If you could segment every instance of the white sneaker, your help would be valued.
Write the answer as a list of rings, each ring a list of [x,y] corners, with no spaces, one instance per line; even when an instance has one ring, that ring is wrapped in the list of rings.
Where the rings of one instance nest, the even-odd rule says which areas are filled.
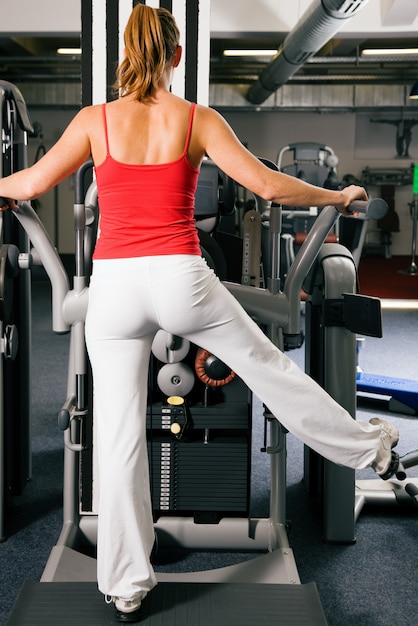
[[[116,609],[124,613],[131,613],[139,609],[141,605],[142,601],[147,594],[144,592],[140,592],[132,598],[128,599],[120,597],[115,597],[114,602]]]
[[[396,471],[399,464],[399,456],[391,450],[397,445],[399,438],[399,432],[396,426],[384,419],[380,418],[372,418],[369,422],[373,425],[380,426],[381,431],[380,436],[380,446],[375,461],[371,464],[376,473],[384,479],[390,478]]]
[[[122,622],[131,623],[139,621],[141,605],[143,600],[146,596],[147,592],[143,591],[130,598],[119,597],[115,596],[106,596],[106,602],[109,603],[114,602],[116,613],[116,620]]]

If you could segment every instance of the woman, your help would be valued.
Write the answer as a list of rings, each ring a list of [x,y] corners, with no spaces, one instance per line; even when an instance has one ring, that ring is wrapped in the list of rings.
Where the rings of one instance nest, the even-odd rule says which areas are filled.
[[[161,328],[205,348],[225,362],[244,380],[288,430],[324,457],[352,468],[372,467],[380,474],[388,478],[392,464],[392,449],[398,441],[398,429],[380,418],[369,424],[357,422],[268,340],[203,261],[193,218],[193,201],[200,165],[205,153],[234,180],[263,198],[288,205],[307,206],[334,205],[345,215],[352,200],[366,200],[365,189],[352,185],[339,192],[319,188],[267,168],[243,146],[221,116],[209,108],[197,106],[170,93],[171,76],[180,59],[179,32],[170,12],[137,4],[125,29],[125,57],[116,73],[120,98],[103,106],[91,106],[81,110],[55,145],[37,164],[0,181],[0,195],[8,199],[2,208],[16,207],[12,198],[35,199],[72,173],[91,156],[95,166],[101,215],[100,233],[95,250],[86,324],[86,339],[93,372],[100,480],[98,526],[98,585],[103,594],[115,604],[118,621],[137,621],[142,600],[157,582],[149,558],[154,540],[145,432],[148,366],[153,335]]]

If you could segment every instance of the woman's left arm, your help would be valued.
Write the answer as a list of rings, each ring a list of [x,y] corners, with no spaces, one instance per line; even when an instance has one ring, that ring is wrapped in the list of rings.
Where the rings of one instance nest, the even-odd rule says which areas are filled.
[[[66,129],[61,137],[45,155],[36,163],[30,167],[0,179],[0,197],[8,200],[7,205],[0,206],[0,210],[15,207],[14,200],[32,200],[44,194],[78,169],[89,157],[91,153],[90,140],[88,129],[91,116],[90,106],[79,112]]]

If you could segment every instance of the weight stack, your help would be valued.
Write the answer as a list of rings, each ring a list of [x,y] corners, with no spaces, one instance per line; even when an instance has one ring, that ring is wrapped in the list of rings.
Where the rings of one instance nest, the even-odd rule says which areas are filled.
[[[190,421],[181,438],[175,438],[170,429],[175,417],[170,414],[170,407],[160,404],[154,404],[148,408],[147,421],[147,431],[152,501],[155,517],[169,514],[192,516],[196,523],[217,523],[222,517],[248,515],[250,495],[251,435],[250,404],[239,402],[216,405],[208,407],[196,406],[189,408]]]

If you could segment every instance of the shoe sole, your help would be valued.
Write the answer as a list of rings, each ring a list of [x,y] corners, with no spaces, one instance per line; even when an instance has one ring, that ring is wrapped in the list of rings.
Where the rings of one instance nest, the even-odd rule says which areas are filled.
[[[115,615],[116,621],[123,623],[135,623],[141,621],[142,617],[143,617],[142,612],[142,607],[140,606],[139,608],[129,613],[121,611],[115,608]]]
[[[386,481],[397,473],[400,463],[400,459],[398,454],[392,451],[391,454],[391,462],[388,468],[384,474],[379,474],[379,475],[381,479]]]

